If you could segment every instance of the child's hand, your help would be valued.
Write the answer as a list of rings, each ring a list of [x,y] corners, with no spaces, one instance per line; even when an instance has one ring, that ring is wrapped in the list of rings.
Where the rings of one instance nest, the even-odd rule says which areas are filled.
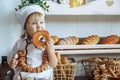
[[[46,50],[48,54],[49,64],[51,67],[56,67],[58,61],[56,55],[55,56],[55,51],[54,47],[53,40],[51,37],[47,42],[46,40],[47,45]]]
[[[14,69],[18,64],[18,60],[14,58],[10,61],[10,67]]]
[[[52,38],[50,38],[50,39],[46,41],[47,45],[46,49],[48,53],[53,53],[54,51],[54,43]]]

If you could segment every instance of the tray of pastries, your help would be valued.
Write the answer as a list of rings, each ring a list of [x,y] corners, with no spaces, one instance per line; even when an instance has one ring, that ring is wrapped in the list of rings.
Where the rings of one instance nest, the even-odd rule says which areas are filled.
[[[119,48],[120,50],[120,37],[118,35],[112,34],[113,35],[109,35],[105,37],[101,37],[97,35],[91,35],[87,37],[82,38],[75,36],[71,36],[64,38],[60,38],[56,36],[56,38],[54,37],[53,39],[55,47],[56,50],[59,51],[64,54],[66,53],[70,54],[68,53],[73,53],[77,54],[80,53],[78,54],[87,53],[85,54],[92,53],[101,53],[99,52],[104,53],[108,53],[106,52],[110,53],[109,52],[115,53],[119,53],[120,52]]]

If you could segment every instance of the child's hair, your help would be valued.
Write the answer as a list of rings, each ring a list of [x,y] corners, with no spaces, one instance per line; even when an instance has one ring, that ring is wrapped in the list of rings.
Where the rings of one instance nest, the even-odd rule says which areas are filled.
[[[39,15],[41,17],[45,17],[42,13],[38,12],[34,12],[32,13],[26,18],[24,26],[24,31],[26,28],[26,23],[30,16],[33,15]]]
[[[17,11],[16,12],[16,18],[17,22],[21,24],[23,28],[24,28],[26,20],[30,14],[35,13],[33,12],[37,12],[43,15],[44,17],[45,15],[44,10],[38,5],[29,5],[31,6],[26,6],[21,9]]]

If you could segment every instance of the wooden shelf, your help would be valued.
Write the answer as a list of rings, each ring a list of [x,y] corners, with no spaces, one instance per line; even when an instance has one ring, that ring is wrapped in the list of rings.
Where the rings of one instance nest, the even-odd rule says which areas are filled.
[[[103,54],[107,53],[105,54],[116,53],[120,53],[120,44],[98,44],[96,45],[55,45],[55,47],[54,47],[56,51],[61,52],[59,53],[67,55],[74,54]]]

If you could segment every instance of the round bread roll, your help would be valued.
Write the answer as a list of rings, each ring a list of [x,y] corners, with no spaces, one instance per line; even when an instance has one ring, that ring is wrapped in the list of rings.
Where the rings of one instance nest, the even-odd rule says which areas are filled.
[[[117,44],[119,42],[120,38],[116,35],[112,35],[105,37],[102,42],[102,44]]]
[[[93,35],[89,36],[83,40],[82,44],[86,45],[91,44],[97,44],[98,43],[100,39],[98,35]]]
[[[49,32],[45,30],[42,30],[35,32],[32,37],[32,42],[35,46],[36,48],[45,47],[46,47],[46,43],[45,41],[47,40],[50,38]],[[40,39],[44,39],[42,40]],[[43,40],[44,40],[45,40],[44,42]]]

